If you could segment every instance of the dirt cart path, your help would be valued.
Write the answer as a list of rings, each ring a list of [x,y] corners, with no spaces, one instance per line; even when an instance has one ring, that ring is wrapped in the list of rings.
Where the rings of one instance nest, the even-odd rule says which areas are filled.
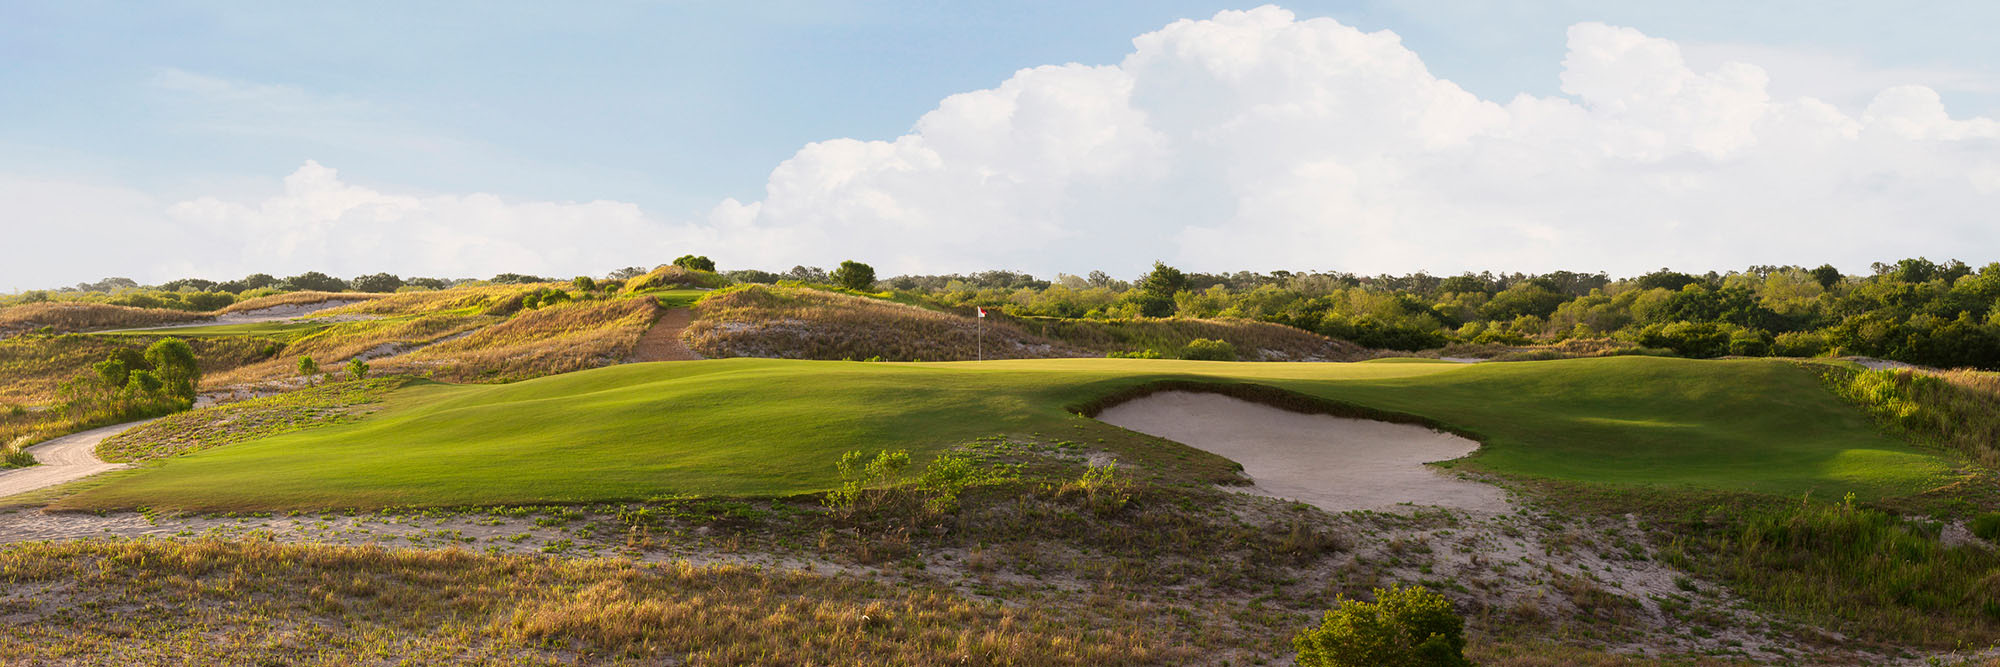
[[[699,360],[705,358],[686,346],[681,339],[682,332],[692,323],[693,311],[688,308],[676,308],[663,313],[649,330],[644,334],[628,357],[626,362],[678,361]]]
[[[94,429],[61,437],[30,447],[26,451],[36,458],[40,465],[0,472],[0,497],[16,495],[83,478],[102,472],[123,468],[128,464],[105,463],[96,456],[95,449],[102,440],[152,420],[143,420]]]

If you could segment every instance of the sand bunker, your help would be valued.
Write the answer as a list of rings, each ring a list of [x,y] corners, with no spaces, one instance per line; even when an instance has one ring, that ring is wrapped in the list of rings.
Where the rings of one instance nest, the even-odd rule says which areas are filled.
[[[1422,464],[1464,457],[1479,446],[1472,440],[1418,426],[1293,412],[1217,394],[1185,392],[1162,392],[1107,408],[1097,418],[1101,421],[1209,451],[1239,462],[1255,484],[1246,491],[1308,503],[1331,511],[1407,509],[1407,505],[1437,506],[1485,512],[1504,512],[1510,509],[1503,491],[1493,486],[1461,479]]]

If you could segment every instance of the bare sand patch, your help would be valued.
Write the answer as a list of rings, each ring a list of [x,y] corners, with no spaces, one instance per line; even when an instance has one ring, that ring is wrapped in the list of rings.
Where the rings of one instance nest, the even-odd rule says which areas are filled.
[[[1423,464],[1463,457],[1478,449],[1476,441],[1418,426],[1293,412],[1218,394],[1173,391],[1154,394],[1110,407],[1097,416],[1100,421],[1206,450],[1241,463],[1254,484],[1248,491],[1307,503],[1330,511],[1389,510],[1403,505],[1436,506],[1480,512],[1506,512],[1512,509],[1502,489],[1462,479]]]

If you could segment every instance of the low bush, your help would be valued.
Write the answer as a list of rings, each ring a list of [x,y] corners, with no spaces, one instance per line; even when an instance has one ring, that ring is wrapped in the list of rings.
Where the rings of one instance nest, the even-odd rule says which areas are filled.
[[[1320,625],[1302,631],[1292,639],[1300,667],[1453,667],[1472,664],[1464,658],[1464,622],[1443,596],[1422,586],[1394,587],[1374,590],[1375,602],[1343,599],[1336,608],[1325,613]]]
[[[1237,353],[1235,347],[1226,341],[1202,338],[1198,338],[1188,343],[1182,350],[1179,357],[1188,360],[1227,361],[1237,361]]]
[[[1970,532],[1979,538],[1991,541],[2000,542],[2000,512],[1986,512],[1975,516],[1969,523]]]

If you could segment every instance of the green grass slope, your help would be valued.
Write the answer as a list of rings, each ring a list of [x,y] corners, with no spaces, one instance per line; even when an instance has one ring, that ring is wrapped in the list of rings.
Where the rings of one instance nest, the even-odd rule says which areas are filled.
[[[899,364],[743,359],[617,366],[498,386],[419,384],[391,394],[382,410],[362,421],[230,445],[164,461],[66,499],[57,506],[77,509],[145,506],[196,509],[310,508],[631,500],[671,494],[772,495],[822,491],[834,483],[832,463],[844,450],[906,447],[922,459],[966,439],[993,434],[1039,434],[1107,449],[1200,479],[1213,479],[1228,466],[1214,456],[1133,434],[1066,412],[1067,407],[1165,379],[1251,383],[1426,418],[1477,436],[1487,444],[1468,465],[1505,474],[1620,486],[1748,491],[1771,494],[1894,496],[1925,490],[1949,475],[1948,459],[1881,434],[1866,417],[1823,389],[1810,371],[1782,362],[1618,357],[1472,366],[1442,363],[1283,364],[1084,359]]]

